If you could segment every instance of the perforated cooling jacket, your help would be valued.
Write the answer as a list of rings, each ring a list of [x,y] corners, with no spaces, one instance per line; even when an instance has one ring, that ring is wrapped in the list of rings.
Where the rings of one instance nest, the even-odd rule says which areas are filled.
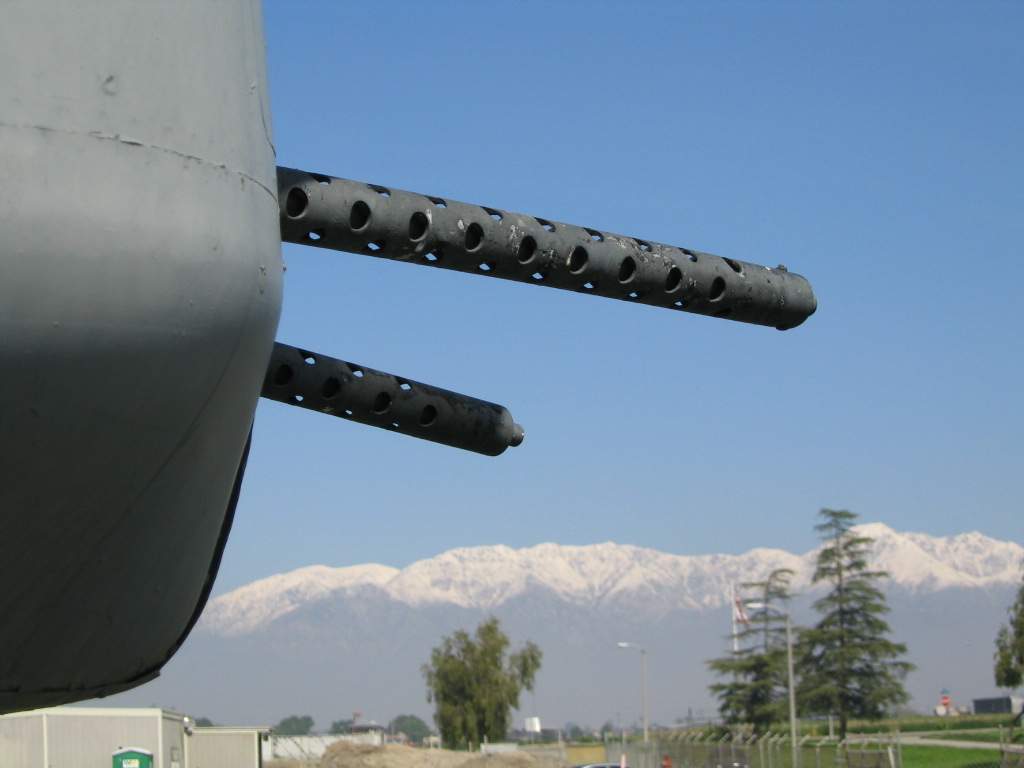
[[[283,241],[414,263],[591,294],[783,329],[795,328],[815,311],[817,303],[808,280],[781,267],[771,268],[690,250],[484,207],[292,169],[277,168]]]

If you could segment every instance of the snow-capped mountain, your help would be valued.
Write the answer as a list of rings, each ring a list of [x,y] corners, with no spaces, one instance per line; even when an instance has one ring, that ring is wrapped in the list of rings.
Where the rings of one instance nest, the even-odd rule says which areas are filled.
[[[632,546],[609,543],[585,546],[565,546],[548,543],[520,550],[498,545],[456,549],[400,569],[373,564],[341,568],[313,566],[263,579],[212,600],[202,618],[202,630],[226,636],[257,630],[298,608],[318,601],[353,596],[368,589],[380,597],[417,608],[441,603],[485,612],[532,593],[544,593],[566,603],[596,609],[623,602],[657,604],[659,611],[717,609],[726,603],[730,583],[758,581],[777,568],[791,568],[793,592],[808,591],[818,549],[800,556],[776,549],[756,549],[741,555],[680,556]],[[880,522],[856,526],[855,533],[872,538],[873,568],[889,572],[892,586],[912,592],[1011,584],[1019,579],[1024,546],[998,541],[975,532],[949,537],[934,537],[919,533],[898,533]]]
[[[617,646],[623,640],[645,647],[651,671],[650,701],[652,721],[670,724],[680,717],[715,715],[706,660],[729,653],[731,628],[730,583],[760,581],[776,568],[791,568],[794,598],[789,605],[795,624],[807,626],[817,620],[811,604],[823,587],[810,584],[818,550],[801,555],[761,548],[739,555],[680,556],[626,545],[565,546],[548,543],[520,550],[499,545],[454,550],[400,569],[371,564],[340,568],[313,566],[260,580],[211,600],[195,632],[155,682],[108,700],[115,705],[160,705],[211,718],[222,724],[271,723],[292,712],[310,713],[322,726],[355,710],[382,721],[402,712],[431,718],[421,668],[440,639],[458,629],[470,630],[491,613],[499,618],[514,647],[534,640],[544,653],[535,693],[523,696],[521,714],[541,716],[546,724],[631,724],[639,718],[638,659]],[[949,689],[956,705],[970,705],[970,698],[997,695],[992,679],[993,642],[1020,581],[1024,547],[974,533],[938,538],[919,533],[900,533],[875,522],[855,529],[874,540],[872,567],[892,574],[880,587],[886,592],[892,640],[908,645],[907,659],[918,666],[906,682],[915,708],[925,712]]]

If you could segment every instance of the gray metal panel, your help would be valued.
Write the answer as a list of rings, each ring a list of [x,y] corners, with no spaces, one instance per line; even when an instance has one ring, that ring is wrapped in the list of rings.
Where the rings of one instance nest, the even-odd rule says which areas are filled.
[[[0,717],[0,764],[6,768],[46,768],[44,740],[44,723],[41,715],[26,717],[8,718]]]
[[[225,732],[197,729],[189,739],[188,768],[259,768],[261,763],[259,734],[255,732],[229,731]]]
[[[270,133],[260,10],[257,0],[162,2],[6,2],[0,33],[0,174],[0,414],[0,505],[6,523],[0,545],[5,576],[0,586],[0,612],[6,619],[0,643],[0,711],[31,708],[113,692],[152,677],[176,648],[205,593],[274,336],[281,302],[281,266],[274,159]]]
[[[161,752],[155,759],[154,768],[184,768],[186,761],[185,735],[182,715],[164,710],[160,725],[161,731]]]
[[[48,715],[47,720],[48,762],[50,766],[65,768],[91,768],[98,765],[111,765],[111,756],[117,751],[124,748],[140,748],[154,753],[154,768],[163,768],[158,761],[159,711],[152,710],[153,714],[145,716],[116,716],[105,717],[90,715]]]

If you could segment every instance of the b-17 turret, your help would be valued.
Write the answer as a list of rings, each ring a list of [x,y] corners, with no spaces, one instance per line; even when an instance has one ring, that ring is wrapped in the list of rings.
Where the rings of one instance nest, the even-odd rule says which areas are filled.
[[[0,540],[0,712],[41,707],[115,693],[151,680],[185,640],[210,594],[240,492],[257,399],[262,396],[484,454],[497,454],[523,440],[523,432],[505,408],[333,358],[334,354],[276,342],[283,290],[281,241],[341,250],[786,329],[800,324],[816,307],[809,284],[793,273],[611,233],[275,166],[259,0],[163,3],[14,0],[5,4],[0,36],[5,68],[0,83],[0,510],[4,526]]]
[[[691,250],[496,209],[313,173],[277,168],[283,241],[526,283],[783,329],[796,327],[815,311],[816,301],[808,281],[797,274]],[[523,441],[523,431],[503,407],[418,384],[315,353],[277,345],[262,390],[263,397],[493,456]]]

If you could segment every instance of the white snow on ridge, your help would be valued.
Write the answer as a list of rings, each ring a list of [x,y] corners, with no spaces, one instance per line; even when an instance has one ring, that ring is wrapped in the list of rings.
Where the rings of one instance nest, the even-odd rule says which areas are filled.
[[[322,598],[338,591],[365,585],[385,586],[399,570],[377,563],[339,568],[316,565],[259,580],[210,601],[202,616],[201,626],[215,633],[225,635],[240,634],[272,621],[304,604]]]
[[[457,549],[415,563],[402,570],[374,564],[337,568],[314,566],[263,579],[209,601],[200,626],[219,635],[242,634],[269,623],[302,605],[369,587],[380,588],[389,598],[411,605],[447,603],[486,611],[517,597],[542,591],[568,603],[589,606],[635,600],[655,600],[667,610],[716,608],[728,600],[729,583],[760,581],[778,567],[794,571],[790,584],[795,593],[809,589],[818,549],[801,556],[775,549],[755,549],[741,555],[678,556],[649,549],[610,543],[575,546],[547,543],[518,550],[501,545]],[[854,532],[872,538],[872,568],[889,572],[893,582],[915,591],[934,591],[951,587],[981,587],[998,583],[1015,583],[1020,577],[1024,546],[995,540],[975,532],[943,538],[919,533],[898,533],[880,522],[856,526]]]
[[[962,573],[972,575],[984,580],[994,579],[1012,581],[1017,580],[1021,574],[1021,546],[1015,543],[994,540],[976,531],[949,537],[933,537],[918,533],[901,534],[919,545],[923,550],[942,562],[947,563]]]

